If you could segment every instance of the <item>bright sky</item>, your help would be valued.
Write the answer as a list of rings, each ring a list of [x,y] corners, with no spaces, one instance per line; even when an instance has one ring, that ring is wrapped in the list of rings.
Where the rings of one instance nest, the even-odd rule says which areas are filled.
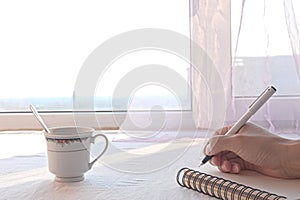
[[[104,1],[54,0],[50,1],[38,0],[12,0],[10,1],[0,1],[0,56],[0,98],[8,98],[71,96],[76,78],[82,64],[90,53],[100,44],[111,37],[126,31],[141,28],[162,28],[176,31],[189,36],[189,2],[185,0],[176,1],[168,0],[114,0]],[[257,56],[262,56],[267,54],[272,55],[286,55],[291,53],[289,40],[286,29],[282,0],[266,0],[267,7],[264,7],[264,1],[258,0],[246,1],[238,55]],[[105,80],[107,86],[113,86],[126,71],[132,67],[151,63],[171,65],[186,78],[186,63],[173,55],[168,55],[162,52],[144,51],[122,58],[116,62],[111,72],[114,76],[108,75]],[[295,15],[298,20],[298,29],[300,25],[300,1],[294,0]],[[232,12],[233,28],[238,26],[239,13]],[[112,91],[111,87],[106,87],[101,91],[96,91],[97,94],[109,95]],[[232,1],[233,10],[240,7],[239,1]],[[232,30],[233,38],[236,37],[237,30]],[[267,39],[269,37],[269,48],[265,48]],[[130,67],[124,69],[125,65]],[[146,93],[152,91],[147,89]],[[159,93],[164,93],[163,89]],[[166,60],[167,56],[170,60]]]
[[[189,63],[179,57],[176,56],[167,52],[162,51],[158,50],[141,50],[139,51],[130,53],[120,58],[113,63],[106,72],[104,76],[100,79],[96,93],[97,96],[103,94],[107,95],[112,96],[114,91],[111,88],[117,87],[118,81],[122,79],[126,74],[129,71],[141,66],[152,64],[160,65],[173,68],[169,70],[174,70],[184,78],[187,80]],[[144,96],[148,96],[152,95],[154,90],[156,95],[160,95],[162,96],[172,94],[166,88],[155,86],[150,87],[146,85],[140,87],[136,93],[136,94]],[[168,78],[168,74],[166,74],[166,79]]]
[[[31,0],[26,1],[20,0],[12,0],[10,1],[0,1],[0,53],[1,57],[0,62],[0,98],[8,98],[71,96],[77,75],[82,64],[89,54],[104,41],[120,33],[131,30],[141,28],[161,28],[173,30],[189,36],[189,2],[185,0],[178,1],[166,0],[154,0],[150,1],[144,0],[125,0],[93,1],[55,0],[51,1]],[[108,94],[112,89],[107,88],[101,93],[104,95]],[[118,79],[122,73],[115,70],[114,73]],[[114,81],[110,78],[106,84],[110,86],[109,80]],[[178,61],[177,57],[173,56],[174,60]],[[149,59],[144,63],[149,65]],[[132,64],[142,63],[139,61]],[[166,64],[175,63],[173,61]],[[154,63],[159,64],[157,60]],[[134,59],[137,59],[140,54]]]

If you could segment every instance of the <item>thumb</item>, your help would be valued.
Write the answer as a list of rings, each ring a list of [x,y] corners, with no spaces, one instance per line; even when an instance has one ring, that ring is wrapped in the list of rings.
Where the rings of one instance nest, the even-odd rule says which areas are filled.
[[[206,145],[204,149],[205,154],[210,156],[215,155],[221,152],[226,151],[231,151],[235,153],[237,149],[237,145],[234,144],[234,138],[230,136],[219,135],[211,138]]]

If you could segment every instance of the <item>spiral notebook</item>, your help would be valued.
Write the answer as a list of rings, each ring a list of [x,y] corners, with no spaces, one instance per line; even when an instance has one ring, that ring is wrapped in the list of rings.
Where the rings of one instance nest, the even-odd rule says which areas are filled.
[[[270,192],[255,188],[229,180],[223,178],[193,170],[188,168],[182,168],[177,175],[177,181],[179,185],[199,192],[220,199],[227,199],[258,200],[281,200],[288,199],[284,196],[280,195]]]

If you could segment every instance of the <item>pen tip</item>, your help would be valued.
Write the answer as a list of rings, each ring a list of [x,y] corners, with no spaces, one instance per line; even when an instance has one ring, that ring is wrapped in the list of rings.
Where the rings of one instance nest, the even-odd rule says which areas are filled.
[[[200,163],[199,166],[200,167],[204,164],[202,163]]]

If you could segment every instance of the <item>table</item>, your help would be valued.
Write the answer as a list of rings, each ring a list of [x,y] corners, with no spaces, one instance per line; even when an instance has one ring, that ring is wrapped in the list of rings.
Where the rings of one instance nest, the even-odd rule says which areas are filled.
[[[135,133],[125,134],[121,134],[117,132],[105,132],[109,139],[110,143],[108,150],[102,158],[94,165],[92,169],[85,174],[85,180],[80,182],[70,183],[60,183],[54,181],[54,175],[48,171],[47,162],[47,155],[45,138],[41,132],[23,131],[17,132],[4,132],[0,133],[0,199],[57,199],[61,200],[66,199],[104,199],[116,199],[121,200],[134,199],[179,199],[216,199],[197,192],[181,187],[176,183],[176,176],[178,171],[183,167],[188,167],[197,168],[202,156],[202,150],[206,138],[205,133],[196,133],[196,138],[193,131],[182,134],[179,138],[175,132],[166,132],[162,134],[151,137],[145,137],[141,140],[134,137],[127,137],[135,135]],[[206,165],[207,169],[200,168],[214,175],[243,183],[252,182],[256,187],[264,189],[271,192],[282,194],[286,193],[294,195],[292,199],[300,197],[299,188],[300,184],[300,180],[284,180],[258,175],[254,172],[245,171],[240,175],[236,175],[220,173],[216,168]],[[93,146],[93,150],[97,151],[97,148],[101,148],[101,144]]]
[[[148,156],[147,152],[153,152],[153,149],[161,149],[158,151],[165,151],[166,146],[170,145],[170,140],[163,139],[163,142],[151,141],[144,142],[128,141],[122,137],[115,137],[116,135],[108,133],[110,144],[109,149],[114,149],[114,147],[128,151],[141,151],[135,153],[142,156],[132,162],[120,159],[118,156],[113,158],[116,162],[105,163],[104,161],[112,157],[108,157],[120,153],[115,151],[109,152],[107,156],[95,164],[91,170],[85,174],[85,180],[81,182],[71,183],[60,183],[54,181],[54,175],[48,171],[46,145],[44,137],[40,132],[5,132],[0,135],[0,164],[1,168],[0,173],[0,199],[200,199],[215,199],[181,187],[176,182],[175,178],[179,169],[185,166],[196,166],[200,160],[202,144],[200,140],[191,140],[186,138],[182,138],[176,141],[180,146],[189,148],[181,148],[185,151],[170,163],[164,163],[161,156]],[[155,167],[151,172],[151,163],[162,163],[161,167],[157,169],[157,164],[153,165]],[[146,161],[140,160],[141,157],[145,157]],[[145,162],[143,165],[139,162]]]

